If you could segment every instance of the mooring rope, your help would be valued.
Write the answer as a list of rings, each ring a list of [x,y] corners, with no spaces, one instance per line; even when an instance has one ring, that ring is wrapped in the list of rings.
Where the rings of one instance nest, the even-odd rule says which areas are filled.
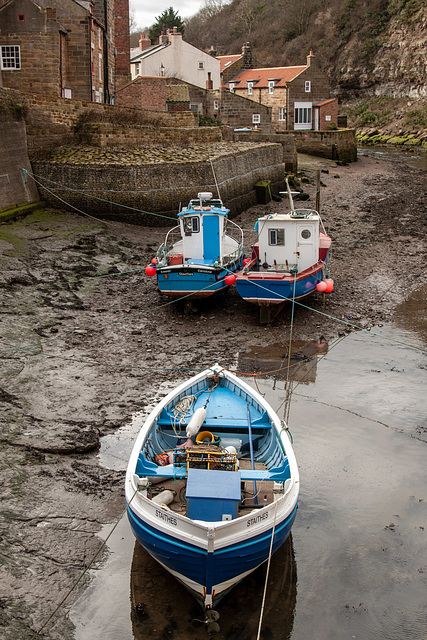
[[[266,595],[268,580],[271,561],[275,530],[276,523],[277,509],[277,501],[275,501],[275,510],[273,526],[270,544],[269,554],[268,558],[266,574],[261,609],[257,636],[256,640],[260,639],[261,630],[264,611]]]
[[[119,516],[110,532],[88,564],[75,581],[55,609],[49,616],[38,630],[32,637],[32,639],[39,637],[42,631],[62,607],[68,598],[80,582],[84,576],[90,569],[93,564],[100,553],[106,545],[109,539],[115,530],[134,498],[138,490],[139,489],[135,489],[134,493],[125,508]]]

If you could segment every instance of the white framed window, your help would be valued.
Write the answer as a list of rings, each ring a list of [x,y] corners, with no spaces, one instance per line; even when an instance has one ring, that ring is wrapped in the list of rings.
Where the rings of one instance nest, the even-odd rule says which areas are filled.
[[[102,84],[102,54],[99,54],[99,80]]]
[[[214,111],[218,111],[219,107],[219,105],[218,100],[214,100],[213,103],[213,105]]]
[[[253,93],[253,82],[248,82],[247,85],[248,95],[252,95]]]
[[[135,75],[138,76],[140,72],[140,64],[138,63],[136,64],[135,65]]]
[[[285,244],[285,240],[284,229],[269,229],[269,245],[272,246],[284,246]]]
[[[255,112],[252,116],[252,123],[255,124],[260,124],[261,120],[260,114],[255,114]]]
[[[311,81],[305,81],[305,92],[311,92]]]
[[[1,47],[1,70],[21,70],[20,49],[20,45],[6,45]]]
[[[331,121],[331,115],[326,115],[325,117],[325,121]]]
[[[295,119],[294,122],[294,129],[312,129],[312,102],[295,102],[294,107],[295,107],[294,114]]]
[[[230,83],[229,85],[229,89],[230,93],[234,93],[234,91],[235,83]]]
[[[199,61],[198,64],[198,68],[199,70],[203,70],[205,67],[205,66],[203,61]]]
[[[100,26],[98,29],[98,47],[101,48],[102,46],[102,35],[101,37],[102,32]]]
[[[278,120],[281,121],[285,121],[286,119],[286,107],[279,107],[278,110]]]
[[[63,88],[62,93],[62,97],[69,99],[72,99],[73,95],[72,94],[72,89],[70,88]]]
[[[273,94],[274,92],[274,80],[269,80],[268,83],[268,92],[269,94]]]

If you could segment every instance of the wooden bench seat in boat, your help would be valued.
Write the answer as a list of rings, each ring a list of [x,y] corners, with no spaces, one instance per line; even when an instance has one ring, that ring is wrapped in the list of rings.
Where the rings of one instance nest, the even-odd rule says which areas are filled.
[[[187,467],[176,466],[172,464],[164,466],[160,466],[146,459],[143,453],[140,452],[136,468],[136,475],[143,477],[185,478],[187,474]],[[265,469],[239,469],[242,480],[270,481],[283,482],[290,477],[290,470],[287,458],[282,464],[269,470]]]

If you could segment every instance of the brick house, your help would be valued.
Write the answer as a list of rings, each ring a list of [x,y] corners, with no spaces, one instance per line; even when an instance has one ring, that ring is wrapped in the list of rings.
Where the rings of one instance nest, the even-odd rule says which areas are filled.
[[[299,66],[250,69],[245,70],[225,84],[229,91],[239,96],[245,97],[272,109],[271,126],[274,131],[315,129],[315,130],[336,128],[338,119],[338,99],[330,99],[330,85],[328,76],[315,64],[315,57],[311,51],[307,58],[307,64]],[[254,113],[252,125],[260,125],[260,121]]]
[[[153,46],[149,45],[146,37],[141,37],[139,48],[131,49],[131,74],[132,80],[139,76],[156,76],[179,79],[204,89],[208,88],[218,89],[220,85],[220,62],[213,56],[184,41],[181,35],[174,26],[173,31],[168,30],[167,34],[162,34],[159,38],[159,43]]]
[[[243,70],[253,69],[257,64],[252,54],[250,45],[247,41],[242,47],[242,53],[235,55],[216,56],[216,59],[220,61],[220,65],[221,85],[226,85],[231,80],[240,74]]]
[[[122,13],[129,15],[129,0],[0,0],[0,63],[4,87],[96,102],[113,102],[116,86],[116,61],[119,57],[115,48],[115,33],[116,3]],[[124,74],[124,81],[130,80],[130,73]]]

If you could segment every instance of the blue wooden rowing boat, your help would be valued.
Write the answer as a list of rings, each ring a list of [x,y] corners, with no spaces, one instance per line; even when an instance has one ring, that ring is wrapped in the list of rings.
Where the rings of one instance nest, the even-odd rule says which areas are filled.
[[[232,587],[262,564],[288,537],[296,515],[299,489],[299,478],[296,460],[286,427],[263,397],[234,374],[216,365],[181,384],[164,398],[150,414],[142,426],[130,457],[126,477],[126,495],[130,525],[138,541],[157,561],[186,586],[205,609],[212,609]]]
[[[200,192],[178,215],[179,225],[170,230],[157,252],[155,259],[145,270],[148,275],[156,275],[159,291],[163,294],[174,297],[201,298],[210,296],[228,287],[230,283],[227,279],[242,268],[244,255],[243,248],[243,233],[239,226],[228,219],[229,210],[223,204],[220,198],[213,198],[212,192]]]

